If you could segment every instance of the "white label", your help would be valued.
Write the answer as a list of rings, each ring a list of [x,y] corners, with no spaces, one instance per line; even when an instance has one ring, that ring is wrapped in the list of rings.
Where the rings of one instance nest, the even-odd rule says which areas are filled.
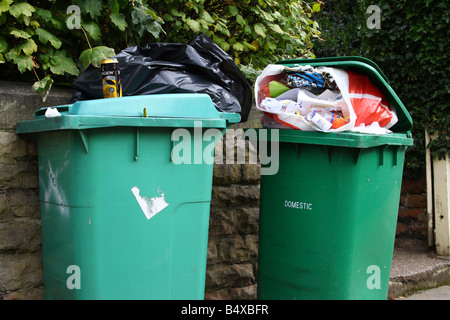
[[[140,196],[140,189],[135,186],[131,190],[143,212],[148,220],[168,206],[169,204],[165,202],[164,196],[164,192],[163,194],[162,192],[160,197],[153,197],[149,199],[145,197]]]
[[[293,201],[289,200],[285,200],[284,202],[284,206],[287,208],[291,208],[300,210],[304,210],[311,211],[312,209],[312,203],[307,202]]]

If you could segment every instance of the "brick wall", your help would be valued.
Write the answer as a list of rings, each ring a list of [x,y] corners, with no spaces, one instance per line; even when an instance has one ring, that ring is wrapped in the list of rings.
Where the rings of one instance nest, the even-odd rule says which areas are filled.
[[[423,178],[416,180],[404,178],[402,182],[402,188],[400,200],[399,214],[397,223],[396,238],[396,246],[408,248],[420,246],[421,247],[427,246],[427,223],[427,193],[425,176]]]

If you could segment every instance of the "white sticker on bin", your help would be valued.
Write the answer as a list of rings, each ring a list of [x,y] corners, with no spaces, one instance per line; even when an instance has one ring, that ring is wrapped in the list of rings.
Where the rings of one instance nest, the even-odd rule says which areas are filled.
[[[47,118],[58,117],[62,116],[61,115],[57,109],[58,108],[52,108],[50,107],[46,109],[45,116]]]
[[[140,189],[135,185],[131,190],[143,212],[148,220],[154,216],[168,206],[169,204],[165,201],[164,194],[159,192],[161,196],[157,196],[150,198],[144,197],[140,195]]]

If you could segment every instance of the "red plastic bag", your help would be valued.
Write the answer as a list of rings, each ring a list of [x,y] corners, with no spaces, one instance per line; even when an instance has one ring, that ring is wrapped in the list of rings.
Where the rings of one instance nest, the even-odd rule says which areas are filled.
[[[355,113],[356,117],[355,127],[358,127],[363,124],[368,126],[377,121],[380,127],[384,127],[388,129],[397,122],[397,118],[386,99],[383,93],[371,82],[367,76],[348,71],[347,71],[349,82],[349,95],[353,109]]]

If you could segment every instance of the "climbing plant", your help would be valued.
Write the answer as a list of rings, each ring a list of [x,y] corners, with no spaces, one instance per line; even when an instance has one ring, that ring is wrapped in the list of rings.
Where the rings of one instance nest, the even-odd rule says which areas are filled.
[[[412,133],[415,142],[413,147],[408,149],[406,159],[408,174],[417,175],[423,170],[425,161],[425,128],[435,137],[428,146],[433,156],[442,158],[449,155],[450,147],[449,133],[450,123],[450,62],[450,48],[449,44],[450,32],[448,26],[450,19],[450,3],[445,0],[429,0],[412,3],[406,0],[379,0],[375,2],[367,0],[323,0],[322,10],[315,18],[319,23],[324,41],[315,41],[315,52],[318,57],[327,56],[357,55],[366,57],[376,62],[387,76],[392,86],[412,116],[414,125]],[[379,25],[372,24],[374,18],[379,18]]]
[[[272,61],[299,56],[311,56],[312,38],[319,36],[318,24],[311,19],[312,13],[320,10],[320,4],[302,0],[277,1],[273,0],[238,0],[234,1],[212,0],[104,0],[74,0],[70,2],[59,0],[0,0],[0,62],[3,66],[2,77],[35,81],[32,88],[45,96],[49,91],[54,81],[70,83],[89,65],[99,66],[102,59],[113,55],[122,49],[135,45],[143,46],[150,42],[190,42],[198,33],[204,33],[234,58],[236,63],[251,77],[255,75],[256,71]]]

